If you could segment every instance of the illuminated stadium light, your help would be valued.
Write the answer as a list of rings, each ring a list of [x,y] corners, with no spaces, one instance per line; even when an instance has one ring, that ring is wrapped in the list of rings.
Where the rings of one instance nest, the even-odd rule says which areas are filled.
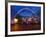
[[[18,23],[18,19],[15,18],[14,21],[14,23]]]

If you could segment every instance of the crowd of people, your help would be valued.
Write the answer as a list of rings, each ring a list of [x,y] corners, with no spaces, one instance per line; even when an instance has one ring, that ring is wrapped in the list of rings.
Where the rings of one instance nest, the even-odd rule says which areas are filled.
[[[27,25],[31,24],[29,25],[34,24],[40,24],[40,18],[36,16],[37,17],[32,17],[34,16],[30,17],[25,17],[24,19],[24,17],[20,19],[17,18],[16,20],[12,21],[12,25],[13,23],[17,23],[25,25],[23,24]],[[15,21],[16,21],[17,22],[15,22]],[[20,23],[20,21],[21,21],[21,22]]]

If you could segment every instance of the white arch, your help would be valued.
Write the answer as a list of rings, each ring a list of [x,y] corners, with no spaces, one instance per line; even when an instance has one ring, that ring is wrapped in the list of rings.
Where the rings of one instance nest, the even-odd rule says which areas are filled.
[[[32,11],[33,15],[34,13],[35,12],[30,9],[28,8],[24,8],[22,9],[21,9],[16,13],[15,18],[16,16],[16,15],[20,13],[21,11],[25,10],[25,9],[30,11],[31,12]]]

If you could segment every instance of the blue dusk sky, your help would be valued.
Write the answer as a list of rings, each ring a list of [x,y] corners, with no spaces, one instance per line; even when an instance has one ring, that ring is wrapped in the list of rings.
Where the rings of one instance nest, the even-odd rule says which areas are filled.
[[[23,6],[11,5],[11,18],[12,18],[17,14],[21,15],[22,16],[34,16],[32,15],[36,16],[40,16],[41,11],[41,7],[33,6]]]

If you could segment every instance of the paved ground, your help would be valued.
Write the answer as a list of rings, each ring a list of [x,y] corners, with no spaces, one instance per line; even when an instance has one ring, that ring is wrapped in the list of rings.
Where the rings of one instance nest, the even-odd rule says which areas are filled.
[[[40,28],[41,26],[37,24],[31,25],[20,25],[16,24],[18,25],[12,25],[11,27],[11,31],[21,31],[32,30],[40,30]]]

